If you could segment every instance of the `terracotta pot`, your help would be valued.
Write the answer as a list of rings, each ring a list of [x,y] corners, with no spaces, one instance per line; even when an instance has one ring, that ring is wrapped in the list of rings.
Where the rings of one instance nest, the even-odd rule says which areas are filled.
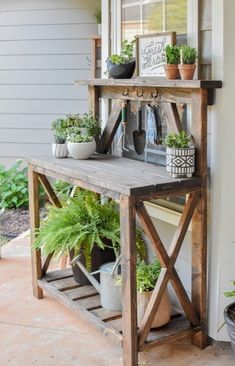
[[[167,147],[166,152],[166,169],[169,174],[174,178],[178,178],[186,176],[191,177],[195,170],[195,147],[191,146],[193,147],[183,148],[171,148]]]
[[[160,305],[152,323],[151,328],[157,328],[162,326],[166,324],[170,321],[171,315],[171,305],[167,289],[162,297],[162,299]],[[137,312],[138,326],[139,326],[143,317],[150,299],[153,291],[148,291],[150,292],[142,292],[144,293],[137,292]]]
[[[193,78],[196,67],[196,65],[194,64],[185,64],[181,65],[178,65],[179,70],[180,74],[182,80],[192,80]]]
[[[179,79],[180,77],[178,66],[177,64],[166,64],[165,66],[164,64],[165,75],[166,73],[166,78],[170,80],[173,79]]]

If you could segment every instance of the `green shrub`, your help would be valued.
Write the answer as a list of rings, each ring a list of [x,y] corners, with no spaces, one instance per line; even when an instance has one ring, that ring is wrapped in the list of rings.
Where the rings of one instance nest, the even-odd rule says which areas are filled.
[[[182,58],[183,64],[195,64],[196,60],[198,56],[196,48],[191,47],[186,45],[183,45],[179,47],[182,49]]]
[[[6,169],[2,164],[0,167],[0,209],[8,209],[22,207],[27,207],[29,202],[28,195],[28,185],[27,172],[27,168],[22,169],[20,168],[22,161],[18,160],[10,169]]]
[[[166,57],[166,63],[169,64],[179,64],[180,60],[180,51],[179,46],[175,45],[171,46],[172,45],[167,45],[165,49]]]

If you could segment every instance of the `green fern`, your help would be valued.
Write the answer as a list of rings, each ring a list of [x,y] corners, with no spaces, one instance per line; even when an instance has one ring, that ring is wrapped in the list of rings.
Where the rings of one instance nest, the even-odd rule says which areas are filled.
[[[112,247],[117,257],[120,253],[120,223],[119,214],[115,207],[115,203],[111,201],[101,203],[97,194],[87,191],[76,189],[75,197],[66,199],[63,203],[63,207],[59,208],[51,206],[48,207],[48,218],[42,224],[37,233],[36,240],[34,244],[34,248],[41,248],[45,255],[52,253],[56,256],[64,255],[73,250],[76,256],[81,252],[84,254],[86,266],[89,270],[91,267],[91,253],[94,246],[95,245],[103,250],[108,247]],[[136,241],[137,245],[138,255],[141,259],[145,257],[145,247],[144,242],[141,236],[141,231],[137,229]]]

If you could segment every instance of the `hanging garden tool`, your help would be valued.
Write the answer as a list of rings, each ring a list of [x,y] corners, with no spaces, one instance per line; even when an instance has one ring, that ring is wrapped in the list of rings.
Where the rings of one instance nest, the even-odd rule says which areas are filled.
[[[137,154],[140,155],[142,154],[145,148],[146,138],[146,131],[142,129],[142,112],[141,105],[140,103],[138,108],[137,115],[137,130],[133,131],[133,137],[134,147]]]
[[[160,114],[159,115],[158,107],[154,105],[154,106],[147,104],[146,105],[146,113],[145,117],[146,123],[146,128],[147,132],[146,137],[147,143],[151,144],[149,145],[161,144],[162,138],[162,128]]]
[[[121,117],[122,132],[120,137],[117,143],[117,149],[121,151],[129,151],[130,149],[133,150],[130,146],[129,140],[126,129],[127,121],[127,101],[123,101],[122,104],[122,119]]]

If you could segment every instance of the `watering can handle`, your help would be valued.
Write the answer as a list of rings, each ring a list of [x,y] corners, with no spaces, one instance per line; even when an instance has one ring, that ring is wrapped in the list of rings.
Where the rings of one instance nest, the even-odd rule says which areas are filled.
[[[118,265],[121,259],[121,254],[117,259],[115,263],[111,272],[111,276],[113,276]]]

